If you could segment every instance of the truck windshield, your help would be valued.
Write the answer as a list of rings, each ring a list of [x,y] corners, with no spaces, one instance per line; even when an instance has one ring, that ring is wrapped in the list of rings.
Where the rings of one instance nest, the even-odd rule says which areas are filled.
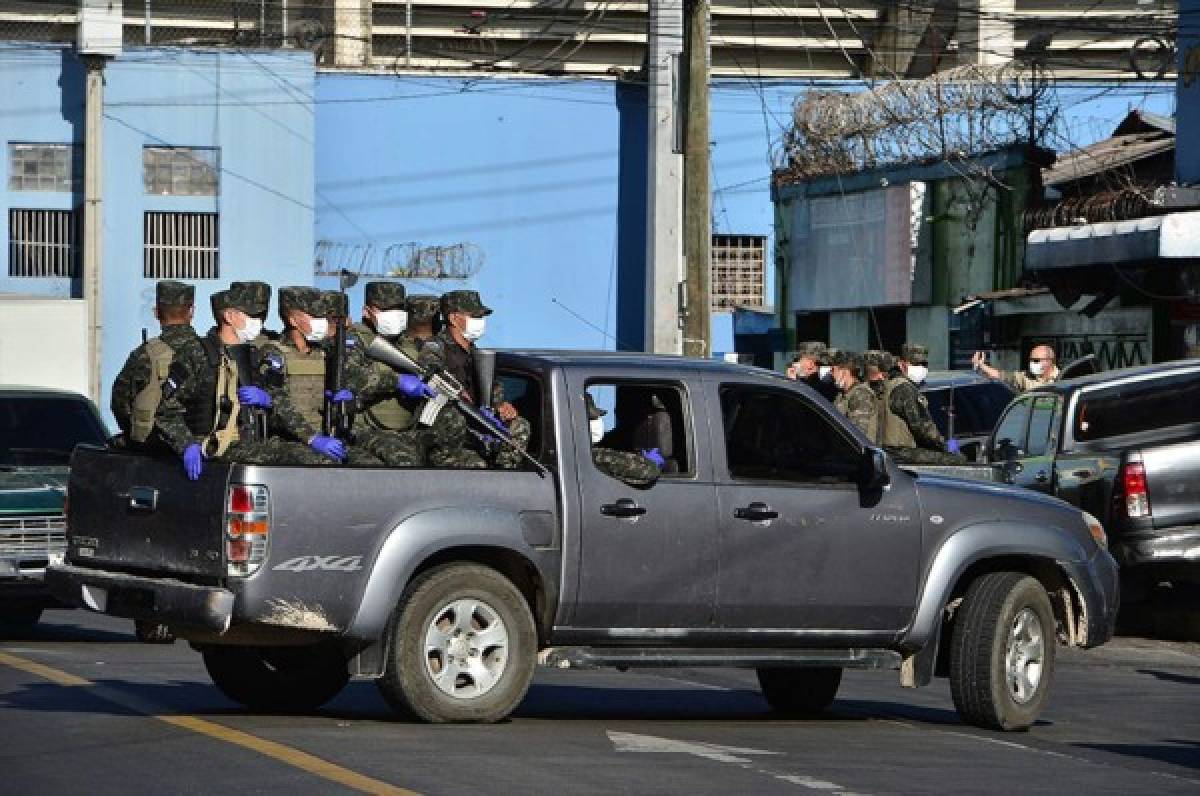
[[[1083,442],[1196,423],[1200,423],[1200,372],[1189,372],[1107,387],[1086,392],[1081,396],[1074,424],[1074,435],[1076,440]]]
[[[88,404],[81,399],[59,396],[0,396],[0,467],[63,465],[68,464],[71,453],[77,444],[104,444],[106,435],[103,428]]]

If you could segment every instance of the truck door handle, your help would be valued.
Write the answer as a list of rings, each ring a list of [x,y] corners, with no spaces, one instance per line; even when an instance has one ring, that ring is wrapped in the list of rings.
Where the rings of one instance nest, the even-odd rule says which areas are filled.
[[[735,518],[756,521],[763,521],[778,518],[779,513],[766,504],[761,502],[754,502],[745,507],[736,508],[734,512]]]
[[[1039,470],[1035,475],[1036,482],[1041,483],[1045,483],[1049,480],[1047,472],[1044,470]]]
[[[634,517],[642,515],[646,513],[647,509],[638,505],[634,500],[627,498],[622,498],[611,504],[603,504],[601,507],[601,514],[614,517]]]
[[[128,498],[128,510],[135,512],[154,512],[157,507],[158,490],[151,487],[135,486],[130,488],[129,492],[120,496]]]

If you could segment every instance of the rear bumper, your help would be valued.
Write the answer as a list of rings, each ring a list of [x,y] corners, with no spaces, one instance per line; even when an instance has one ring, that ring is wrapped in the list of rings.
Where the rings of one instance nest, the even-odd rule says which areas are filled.
[[[233,614],[235,594],[227,589],[195,585],[172,579],[160,579],[62,564],[48,567],[45,576],[46,585],[54,596],[67,604],[126,618],[191,626],[222,633],[229,629]]]
[[[1113,553],[1120,565],[1124,567],[1154,564],[1165,564],[1192,563],[1200,565],[1200,526],[1181,526],[1151,531],[1128,531],[1111,541]]]

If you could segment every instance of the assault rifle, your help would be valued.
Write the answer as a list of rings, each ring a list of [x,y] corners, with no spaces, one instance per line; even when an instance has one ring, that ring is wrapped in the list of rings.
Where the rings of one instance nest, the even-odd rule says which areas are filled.
[[[366,350],[367,357],[384,363],[394,370],[408,372],[418,376],[434,391],[435,396],[427,400],[418,417],[418,422],[425,426],[431,425],[439,412],[448,404],[452,404],[469,421],[475,425],[476,429],[495,437],[513,449],[534,466],[541,476],[549,475],[546,468],[515,441],[507,430],[498,427],[475,406],[462,398],[463,387],[452,375],[439,368],[426,368],[401,351],[390,344],[380,336],[376,336]]]
[[[333,397],[344,388],[346,359],[346,322],[348,315],[348,301],[345,289],[357,283],[357,275],[343,268],[339,275],[339,305],[330,317],[331,322],[336,323],[333,351],[326,357],[325,384],[326,395],[323,412],[323,433],[328,436],[332,436],[349,443],[353,422],[353,408],[344,402],[333,401]]]

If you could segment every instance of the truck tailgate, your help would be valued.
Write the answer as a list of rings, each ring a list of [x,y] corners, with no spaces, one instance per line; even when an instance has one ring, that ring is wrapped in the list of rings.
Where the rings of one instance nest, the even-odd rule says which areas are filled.
[[[1200,441],[1194,441],[1144,448],[1139,451],[1145,468],[1149,498],[1155,529],[1200,524]]]
[[[223,527],[228,466],[209,463],[199,481],[188,481],[178,460],[82,446],[72,456],[68,493],[68,561],[78,565],[128,571],[146,571],[216,577],[225,575]]]

